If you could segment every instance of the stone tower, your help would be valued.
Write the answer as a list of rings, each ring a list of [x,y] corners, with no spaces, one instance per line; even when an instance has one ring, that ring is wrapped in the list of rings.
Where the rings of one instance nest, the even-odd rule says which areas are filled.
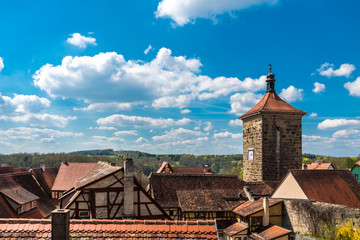
[[[293,107],[281,99],[275,92],[275,76],[271,71],[270,66],[270,72],[267,76],[267,89],[266,93],[263,97],[253,108],[243,115],[239,117],[243,122],[243,178],[246,182],[269,181],[279,181],[286,172],[290,169],[301,169],[302,159],[302,117],[307,113]]]

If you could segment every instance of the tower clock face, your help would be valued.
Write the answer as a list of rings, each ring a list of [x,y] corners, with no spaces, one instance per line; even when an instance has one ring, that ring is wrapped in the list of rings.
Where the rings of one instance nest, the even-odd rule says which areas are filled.
[[[248,160],[254,160],[254,149],[249,149],[248,152]]]

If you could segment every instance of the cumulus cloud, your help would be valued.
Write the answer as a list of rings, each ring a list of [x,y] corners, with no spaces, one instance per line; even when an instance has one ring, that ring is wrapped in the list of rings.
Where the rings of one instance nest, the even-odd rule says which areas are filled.
[[[89,106],[75,109],[80,110],[111,111],[128,110],[138,105],[151,105],[156,108],[167,108],[171,107],[184,108],[197,99],[201,101],[227,95],[233,92],[246,91],[254,92],[265,88],[265,75],[257,79],[247,78],[242,81],[236,78],[218,77],[214,79],[204,75],[199,75],[202,64],[199,59],[182,56],[172,56],[171,49],[161,48],[154,59],[149,62],[134,60],[125,61],[123,56],[114,52],[101,53],[92,57],[87,56],[79,57],[72,57],[68,56],[63,59],[61,65],[55,66],[48,64],[44,65],[33,75],[34,85],[47,92],[51,97],[72,98],[85,102]]]
[[[172,129],[169,131],[165,131],[165,134],[158,136],[153,136],[152,139],[156,141],[170,141],[182,139],[186,139],[190,138],[197,137],[205,135],[203,132],[199,131],[192,130],[181,128],[177,128],[179,129]]]
[[[26,123],[34,127],[49,127],[53,126],[58,127],[65,127],[68,123],[68,121],[77,119],[77,117],[63,117],[63,116],[44,113],[45,114],[38,114],[30,113],[28,114],[16,116],[0,116],[0,120],[18,122]]]
[[[147,139],[143,137],[139,137],[136,141],[136,143],[145,143],[149,141]]]
[[[191,112],[191,110],[187,109],[182,109],[180,112],[180,113],[185,114],[187,114]]]
[[[284,99],[286,101],[290,102],[294,102],[300,100],[302,100],[303,94],[302,95],[303,89],[298,89],[293,86],[290,86],[286,89],[282,89],[281,94],[280,92],[280,97]]]
[[[321,84],[321,83],[316,82],[315,81],[314,86],[313,92],[316,93],[324,92],[325,90],[325,84]]]
[[[224,132],[216,133],[212,136],[215,138],[229,138],[227,137],[236,138],[240,138],[242,137],[242,133],[233,133],[226,131]]]
[[[11,128],[7,130],[0,130],[0,138],[4,139],[19,140],[30,140],[43,139],[43,142],[52,139],[53,141],[58,138],[73,137],[78,137],[83,136],[83,133],[66,132],[50,129],[44,128],[46,129],[32,128],[23,127],[19,127],[17,128]]]
[[[353,96],[360,97],[360,77],[359,77],[353,82],[348,82],[344,84],[344,87],[348,90],[350,95]]]
[[[0,57],[0,73],[4,67],[3,59],[4,58]]]
[[[204,125],[205,123],[204,131],[208,132],[209,131],[214,128],[213,127],[213,126],[211,122],[205,122]]]
[[[220,15],[226,13],[231,13],[235,11],[251,7],[251,6],[263,4],[276,4],[279,0],[240,0],[236,1],[230,0],[224,0],[220,1],[216,0],[190,0],[186,1],[170,0],[162,0],[159,4],[156,13],[155,12],[157,18],[170,18],[174,21],[176,25],[182,26],[187,23],[194,22],[198,18],[215,19],[216,15]]]
[[[240,115],[250,110],[255,104],[259,102],[262,97],[262,95],[260,94],[255,94],[251,92],[247,92],[245,93],[237,93],[231,96],[230,100],[231,108],[231,113],[236,113],[234,114]]]
[[[319,115],[316,113],[312,113],[308,116],[311,117],[317,117]]]
[[[346,127],[360,126],[360,120],[356,120],[340,119],[327,119],[318,124],[318,129],[323,130],[329,129],[333,128]]]
[[[123,131],[118,131],[114,133],[115,136],[128,135],[132,135],[137,136],[138,134],[136,130],[125,130]]]
[[[144,54],[147,55],[152,48],[152,46],[150,45],[144,50]]]
[[[353,64],[349,64],[347,63],[341,64],[339,69],[334,70],[334,65],[326,62],[327,63],[322,64],[319,70],[317,71],[321,74],[320,75],[326,76],[330,78],[331,77],[340,76],[344,76],[348,78],[350,77],[351,73],[355,70],[355,66]]]
[[[302,138],[304,142],[317,142],[330,141],[331,139],[327,137],[312,135],[302,135]]]
[[[359,139],[360,137],[360,130],[354,129],[346,129],[337,131],[333,134],[333,138],[342,139]]]
[[[98,136],[94,136],[91,138],[93,138],[95,142],[105,143],[108,142],[125,142],[125,139],[124,138],[114,137]]]
[[[170,126],[181,125],[185,125],[191,122],[191,120],[186,118],[181,118],[183,119],[176,120],[169,118],[166,119],[162,118],[155,118],[136,116],[129,116],[121,114],[116,114],[103,118],[98,119],[97,122],[98,125],[119,126],[125,126],[146,127],[150,127],[165,128]]]
[[[231,120],[229,121],[229,125],[234,127],[237,126],[242,126],[243,124],[242,120],[238,119],[234,119],[236,120]]]
[[[69,35],[71,36],[71,37],[67,39],[67,42],[72,45],[82,48],[86,48],[89,45],[97,46],[96,40],[95,38],[82,36],[82,35],[78,33],[74,33]]]

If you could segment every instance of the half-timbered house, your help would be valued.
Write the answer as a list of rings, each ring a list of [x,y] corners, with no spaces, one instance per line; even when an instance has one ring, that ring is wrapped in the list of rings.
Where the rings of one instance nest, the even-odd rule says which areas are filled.
[[[103,162],[98,162],[88,174],[76,181],[74,187],[63,193],[60,202],[60,207],[66,209],[70,209],[70,217],[73,218],[121,219],[125,218],[144,219],[169,219],[169,217],[159,204],[146,192],[134,176],[133,163],[132,159],[126,159],[124,168],[110,165]]]

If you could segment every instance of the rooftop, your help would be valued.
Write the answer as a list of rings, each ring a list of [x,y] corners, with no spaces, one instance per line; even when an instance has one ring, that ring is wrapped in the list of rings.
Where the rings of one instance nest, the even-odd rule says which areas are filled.
[[[97,163],[82,163],[64,162],[66,163],[62,163],[60,167],[56,178],[52,188],[51,190],[54,191],[65,191],[75,186],[76,181],[81,178],[88,174],[90,171]]]
[[[268,240],[277,239],[283,236],[291,234],[291,231],[288,230],[284,228],[280,227],[276,225],[269,225],[269,226],[262,228],[261,228],[255,232],[253,232],[250,236],[252,239],[257,240]]]
[[[245,225],[241,223],[237,222],[235,223],[234,224],[230,226],[225,229],[224,228],[224,232],[228,235],[232,236],[249,228]]]
[[[267,92],[259,102],[251,109],[246,113],[238,118],[243,119],[257,114],[264,113],[281,113],[285,114],[302,115],[302,116],[306,114],[306,112],[300,110],[294,107],[287,103],[278,96],[275,91],[270,91],[272,92]]]
[[[263,200],[261,197],[260,199],[253,201],[247,201],[241,204],[234,209],[233,212],[242,216],[246,217],[253,214],[263,210]],[[282,201],[279,200],[269,199],[269,207],[276,205],[282,202]]]
[[[158,220],[97,220],[70,220],[70,239],[81,239],[85,238],[98,239],[108,239],[112,238],[131,239],[179,239],[217,239],[216,225],[214,221],[180,221]],[[0,219],[0,239],[22,238],[25,239],[51,239],[51,219],[45,219],[39,220],[33,219]]]

